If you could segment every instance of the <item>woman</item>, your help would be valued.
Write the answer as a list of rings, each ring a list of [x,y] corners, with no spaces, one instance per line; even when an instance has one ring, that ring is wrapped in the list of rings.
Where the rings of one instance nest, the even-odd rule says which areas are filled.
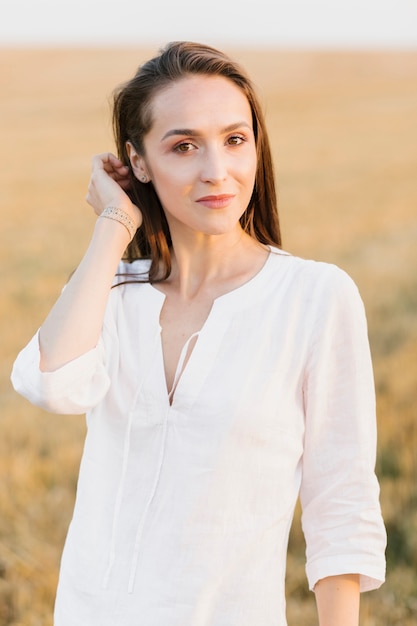
[[[270,152],[264,122],[252,85],[240,68],[221,52],[196,43],[176,42],[139,68],[135,77],[115,93],[114,126],[118,153],[95,156],[87,199],[99,217],[85,256],[38,333],[17,358],[12,376],[15,388],[33,402],[55,413],[87,413],[88,430],[81,467],[75,509],[63,554],[55,611],[55,626],[138,626],[282,626],[286,624],[284,584],[287,540],[296,500],[300,494],[307,547],[307,577],[316,595],[320,626],[357,626],[360,590],[377,588],[383,582],[385,533],[381,518],[375,473],[375,415],[373,381],[363,306],[353,281],[336,266],[298,259],[280,250],[280,238]]]

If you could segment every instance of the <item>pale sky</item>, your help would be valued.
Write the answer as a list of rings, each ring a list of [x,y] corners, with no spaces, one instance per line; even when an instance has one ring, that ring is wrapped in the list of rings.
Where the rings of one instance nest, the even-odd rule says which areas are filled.
[[[159,45],[175,39],[186,39],[224,45],[319,47],[417,48],[417,0],[251,0],[139,0],[2,0],[0,14],[0,46],[15,45],[62,45],[101,46],[155,44]]]

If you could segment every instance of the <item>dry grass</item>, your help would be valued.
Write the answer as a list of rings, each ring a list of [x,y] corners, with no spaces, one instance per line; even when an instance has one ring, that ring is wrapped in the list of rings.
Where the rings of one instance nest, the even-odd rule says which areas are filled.
[[[337,263],[349,272],[358,283],[367,307],[378,395],[379,419],[378,469],[381,481],[381,499],[389,534],[387,583],[378,591],[363,596],[361,626],[411,626],[417,620],[417,505],[416,476],[417,424],[416,420],[417,344],[417,52],[385,53],[265,52],[238,50],[232,51],[248,69],[258,86],[266,109],[277,170],[285,247],[294,253]],[[72,508],[84,430],[82,418],[48,416],[15,395],[7,378],[15,355],[41,321],[85,247],[94,220],[84,202],[91,155],[112,147],[106,98],[114,86],[128,77],[150,51],[126,50],[1,50],[0,82],[2,93],[0,111],[3,163],[0,172],[1,196],[1,341],[3,357],[0,367],[2,434],[0,442],[1,493],[0,498],[0,624],[18,626],[50,626],[60,553]],[[297,515],[291,538],[288,573],[288,623],[306,626],[316,624],[313,596],[306,590],[302,536]]]

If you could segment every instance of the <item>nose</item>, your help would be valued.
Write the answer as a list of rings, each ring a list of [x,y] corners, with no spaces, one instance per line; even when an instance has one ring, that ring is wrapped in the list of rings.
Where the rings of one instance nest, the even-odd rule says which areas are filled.
[[[216,183],[223,181],[227,178],[227,160],[223,150],[218,146],[210,146],[205,149],[203,156],[202,154],[200,177],[203,182]]]

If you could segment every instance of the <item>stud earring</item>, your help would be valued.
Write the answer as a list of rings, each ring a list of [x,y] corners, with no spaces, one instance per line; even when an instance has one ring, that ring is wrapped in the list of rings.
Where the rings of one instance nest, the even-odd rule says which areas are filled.
[[[148,180],[146,175],[142,175],[140,178],[140,180],[142,183],[146,183],[147,181]]]

